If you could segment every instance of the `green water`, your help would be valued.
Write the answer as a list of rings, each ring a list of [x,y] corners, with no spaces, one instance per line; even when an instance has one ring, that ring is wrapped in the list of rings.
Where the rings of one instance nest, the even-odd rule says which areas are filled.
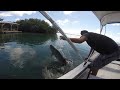
[[[55,73],[52,73],[51,77],[54,78],[61,76],[81,63],[82,63],[83,60],[80,60],[79,58],[74,51],[70,46],[67,41],[59,40],[59,37],[56,35],[47,35],[31,33],[16,33],[12,34],[0,34],[0,78],[13,79],[39,79],[50,78],[50,73],[54,71]],[[51,44],[55,46],[62,54],[63,56],[69,60],[71,60],[73,61],[72,68],[68,70],[64,73],[57,73],[57,69],[56,72],[55,69],[58,68],[54,66],[59,66],[59,64],[54,56],[51,56],[51,52],[52,53],[49,47]],[[84,44],[75,44],[75,45],[80,52],[80,53],[84,59],[88,54],[89,52],[89,48],[86,43],[82,43]],[[47,67],[52,67],[49,69],[49,73],[46,68]],[[67,68],[69,68],[68,66]]]

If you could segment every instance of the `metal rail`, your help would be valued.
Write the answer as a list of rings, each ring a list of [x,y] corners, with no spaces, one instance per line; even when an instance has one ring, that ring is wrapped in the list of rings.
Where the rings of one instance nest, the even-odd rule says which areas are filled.
[[[79,51],[77,49],[69,38],[67,38],[67,37],[63,31],[52,18],[44,11],[39,11],[40,13],[52,23],[56,30],[58,30],[66,39],[71,46],[75,51],[77,54],[81,59],[82,60],[83,60],[82,56],[81,56]]]

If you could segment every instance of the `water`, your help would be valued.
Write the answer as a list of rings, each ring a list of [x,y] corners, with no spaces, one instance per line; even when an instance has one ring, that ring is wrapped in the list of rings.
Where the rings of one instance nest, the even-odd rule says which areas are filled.
[[[0,34],[0,78],[4,78],[9,79],[13,78],[14,79],[39,79],[52,78],[56,78],[61,76],[77,66],[78,65],[84,61],[80,59],[76,54],[67,41],[59,40],[58,36],[56,35],[47,35],[31,33],[15,33],[13,34]],[[51,56],[52,52],[51,52],[49,47],[51,44],[55,46],[62,54],[63,56],[69,60],[70,60],[74,61],[72,62],[74,63],[66,66],[60,66],[60,64],[57,59],[53,56]],[[84,59],[88,54],[89,52],[89,46],[85,43],[81,44],[75,44],[75,45],[80,52],[80,53]]]

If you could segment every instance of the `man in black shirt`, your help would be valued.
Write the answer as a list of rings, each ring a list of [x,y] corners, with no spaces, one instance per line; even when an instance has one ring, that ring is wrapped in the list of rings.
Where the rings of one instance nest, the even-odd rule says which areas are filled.
[[[81,35],[83,35],[79,38],[70,38],[71,41],[75,43],[83,43],[85,40],[90,47],[91,47],[91,51],[90,52],[93,50],[97,51],[99,53],[101,54],[89,65],[89,67],[91,70],[93,75],[97,75],[98,70],[108,64],[112,61],[117,60],[119,58],[120,54],[120,52],[119,47],[115,41],[108,37],[103,35],[91,32],[86,31],[88,30],[83,30],[82,32],[81,30]],[[59,37],[64,40],[66,39],[62,36]]]

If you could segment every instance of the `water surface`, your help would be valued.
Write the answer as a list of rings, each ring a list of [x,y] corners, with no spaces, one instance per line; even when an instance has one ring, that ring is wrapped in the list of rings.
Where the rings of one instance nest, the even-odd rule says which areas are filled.
[[[76,54],[67,41],[59,40],[59,37],[56,35],[48,35],[32,33],[15,33],[13,34],[0,34],[0,78],[8,78],[27,79],[37,79],[52,78],[56,78],[60,76],[61,76],[78,65],[84,61],[80,59]],[[55,46],[62,54],[63,56],[69,60],[73,60],[73,64],[64,67],[60,66],[59,62],[58,62],[54,56],[51,56],[52,53],[49,47],[51,44]],[[80,52],[80,53],[84,59],[88,54],[89,52],[89,46],[85,43],[81,44],[75,44],[75,45]]]

